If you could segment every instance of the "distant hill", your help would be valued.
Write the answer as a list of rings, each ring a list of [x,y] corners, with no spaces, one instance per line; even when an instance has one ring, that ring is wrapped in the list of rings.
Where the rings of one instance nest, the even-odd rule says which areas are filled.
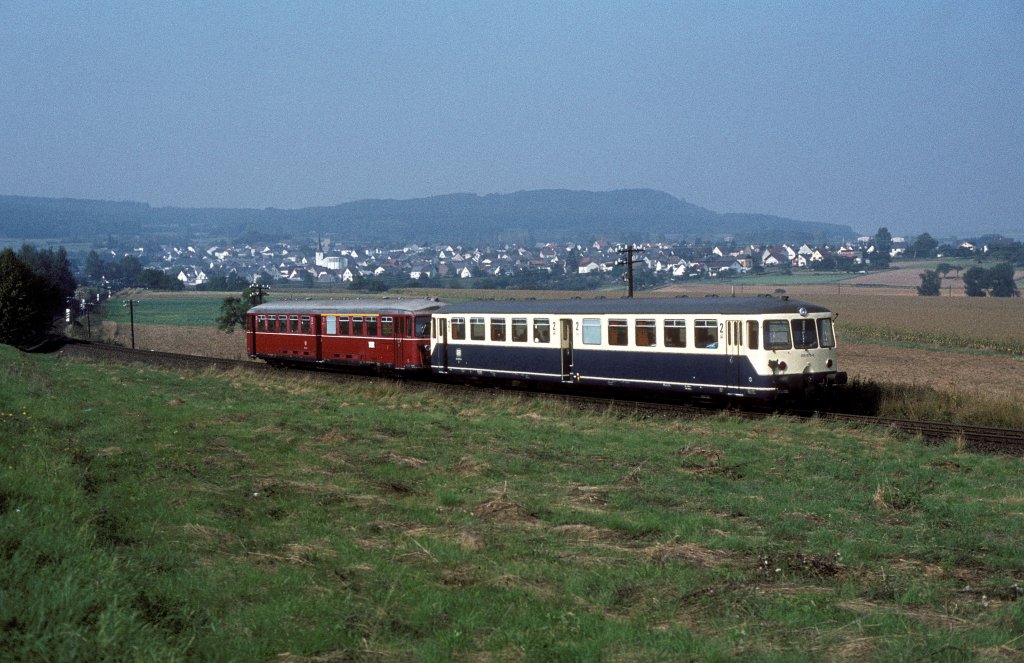
[[[603,192],[540,190],[503,194],[454,194],[407,200],[362,200],[332,206],[295,209],[154,208],[145,203],[0,196],[0,239],[82,241],[107,238],[180,241],[210,237],[233,241],[247,237],[275,238],[304,237],[319,234],[350,242],[428,243],[439,242],[482,243],[514,241],[547,241],[605,239],[620,241],[718,239],[730,236],[741,242],[776,243],[780,242],[829,241],[857,236],[849,226],[803,221],[758,214],[719,214],[656,190],[632,189]]]

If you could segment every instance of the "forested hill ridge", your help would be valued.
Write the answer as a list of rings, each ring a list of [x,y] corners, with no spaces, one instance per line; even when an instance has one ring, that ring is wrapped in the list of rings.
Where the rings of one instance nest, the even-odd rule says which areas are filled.
[[[427,243],[433,241],[474,243],[606,239],[617,241],[717,239],[730,236],[741,242],[771,243],[838,240],[858,235],[850,226],[804,221],[759,214],[719,214],[656,190],[628,189],[604,192],[557,190],[537,190],[503,194],[453,194],[406,200],[361,200],[332,206],[295,209],[245,209],[152,207],[145,203],[10,196],[0,196],[0,240],[87,241],[106,237],[181,240],[212,237],[228,241],[244,239],[283,239],[320,234],[349,242]]]

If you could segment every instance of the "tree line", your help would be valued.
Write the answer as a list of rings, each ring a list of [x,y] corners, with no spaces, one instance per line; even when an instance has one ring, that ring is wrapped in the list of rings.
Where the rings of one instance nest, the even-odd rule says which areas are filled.
[[[18,253],[8,247],[0,252],[0,343],[23,347],[28,347],[40,341],[49,331],[57,319],[68,305],[68,300],[73,297],[77,286],[65,248],[41,250],[24,244]]]
[[[965,270],[962,277],[966,296],[973,297],[1015,297],[1020,295],[1014,279],[1015,269],[1013,263],[1003,262],[989,268],[973,266]],[[951,271],[961,269],[947,263],[941,263],[933,270],[926,270],[920,274],[921,285],[917,287],[918,294],[924,296],[940,296],[942,278]]]

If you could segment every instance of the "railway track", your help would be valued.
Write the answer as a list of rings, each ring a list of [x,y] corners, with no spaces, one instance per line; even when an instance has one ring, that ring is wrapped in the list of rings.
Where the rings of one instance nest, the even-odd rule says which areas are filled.
[[[829,412],[792,410],[776,410],[768,411],[739,409],[730,411],[738,416],[754,419],[779,415],[841,422],[858,426],[870,426],[886,428],[908,436],[919,436],[932,443],[953,440],[974,451],[1024,455],[1024,430],[943,422],[909,420]],[[257,361],[228,359],[143,350],[135,350],[121,346],[72,341],[58,351],[67,356],[102,359],[180,369],[242,370],[273,373],[282,369]],[[662,417],[696,417],[721,412],[721,408],[698,404],[684,404],[650,400],[627,400],[569,393],[554,390],[538,392],[533,390],[511,388],[514,392],[529,397],[551,397],[569,400],[581,408],[605,410],[611,407],[643,416]],[[421,383],[457,390],[465,389],[467,393],[478,392],[478,387],[425,380]],[[332,379],[343,380],[361,379],[364,375],[341,372],[317,372]]]

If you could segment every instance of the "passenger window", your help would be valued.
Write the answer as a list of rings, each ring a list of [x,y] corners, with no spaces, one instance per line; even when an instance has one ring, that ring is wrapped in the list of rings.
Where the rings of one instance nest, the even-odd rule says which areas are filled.
[[[834,331],[831,318],[819,318],[817,321],[819,342],[822,348],[830,348],[835,347],[835,342]]]
[[[491,340],[497,342],[502,342],[506,340],[506,320],[503,318],[493,318],[490,320],[491,334]]]
[[[289,317],[288,330],[291,333],[298,333],[299,329],[298,315],[294,315]]]
[[[534,342],[539,343],[550,343],[550,320],[546,318],[535,318],[533,325],[533,334]]]
[[[610,345],[616,345],[621,346],[628,345],[628,322],[624,319],[610,319],[608,323],[608,341]]]
[[[512,329],[511,336],[513,342],[528,342],[528,337],[527,320],[524,318],[513,318],[511,323]]]
[[[798,349],[812,349],[818,347],[815,321],[811,319],[794,319],[791,321],[792,327],[794,347]]]
[[[364,319],[361,317],[352,317],[352,336],[364,336]]]
[[[664,334],[666,347],[686,347],[686,321],[682,319],[673,319],[664,321]]]
[[[257,316],[257,331],[264,332],[267,330],[266,320],[266,316]]]
[[[450,322],[451,328],[451,340],[464,340],[466,336],[466,331],[465,318],[457,317],[459,318],[452,318]]]
[[[471,340],[485,340],[485,335],[486,331],[485,320],[483,317],[475,317],[470,319],[470,336]]]
[[[381,336],[386,337],[394,337],[394,321],[393,317],[387,316],[381,317]]]
[[[764,323],[764,349],[771,350],[791,349],[789,326],[785,320],[769,320]]]
[[[376,317],[367,317],[366,320],[366,335],[373,337],[377,336],[378,321]]]
[[[601,320],[596,318],[584,318],[582,325],[582,343],[589,345],[601,345]]]
[[[305,334],[311,334],[311,320],[310,316],[302,316],[301,319],[300,333]]]
[[[757,350],[759,343],[759,336],[758,329],[759,323],[756,321],[747,321],[748,348],[752,350]]]
[[[346,316],[344,317],[339,317],[338,319],[337,334],[342,335],[350,335],[350,319]]]
[[[696,348],[714,349],[718,348],[718,325],[717,320],[711,319],[706,320],[695,320],[694,327],[694,344]]]
[[[655,320],[651,319],[638,319],[635,324],[636,345],[641,347],[657,346],[656,324]]]

